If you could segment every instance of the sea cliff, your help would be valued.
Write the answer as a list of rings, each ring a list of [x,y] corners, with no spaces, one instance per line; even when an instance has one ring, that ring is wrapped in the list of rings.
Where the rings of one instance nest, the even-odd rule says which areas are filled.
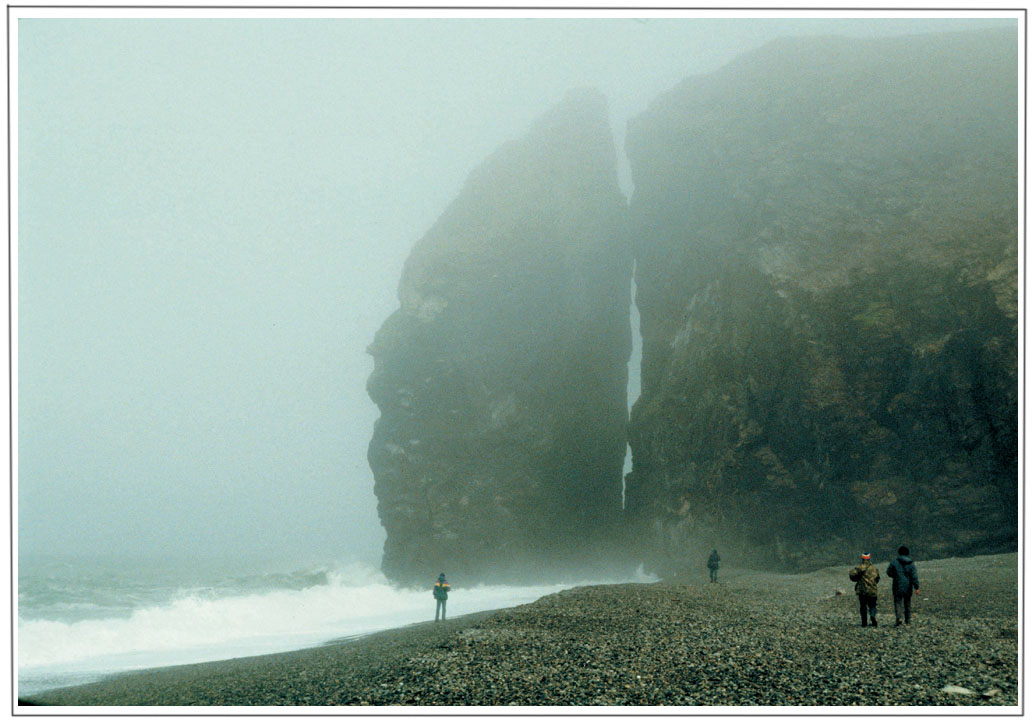
[[[369,449],[380,518],[387,532],[383,568],[393,579],[422,582],[447,565],[453,577],[465,579],[529,580],[599,565],[603,550],[613,543],[620,516],[621,479],[625,448],[627,362],[630,351],[629,299],[632,258],[626,232],[626,203],[617,184],[615,151],[603,96],[593,91],[578,91],[545,114],[524,137],[505,145],[473,172],[457,198],[411,252],[399,288],[400,308],[383,324],[370,348],[376,364],[367,389],[381,411]]]
[[[687,80],[630,123],[627,145],[636,187],[630,208],[643,346],[642,394],[633,409],[630,431],[634,470],[627,480],[628,512],[648,559],[661,563],[720,546],[745,563],[806,568],[825,564],[858,549],[891,551],[904,540],[924,557],[1014,550],[1017,525],[1017,59],[1014,36],[1007,33],[967,33],[869,40],[826,38],[774,42],[713,74]]]
[[[444,566],[469,578],[504,580],[612,564],[665,572],[718,548],[743,565],[805,570],[869,550],[890,551],[904,541],[921,557],[1003,552],[1017,548],[1018,278],[1017,36],[1009,31],[981,31],[878,39],[804,38],[775,41],[710,74],[687,78],[630,121],[625,141],[635,189],[628,203],[619,190],[605,100],[594,91],[577,92],[485,162],[410,255],[399,287],[400,309],[383,325],[370,349],[376,363],[368,391],[382,411],[368,453],[387,538],[383,569],[396,580],[424,580]],[[626,365],[630,352],[629,295],[633,262],[643,345],[642,392],[626,421]],[[621,479],[626,441],[632,449],[632,473]]]

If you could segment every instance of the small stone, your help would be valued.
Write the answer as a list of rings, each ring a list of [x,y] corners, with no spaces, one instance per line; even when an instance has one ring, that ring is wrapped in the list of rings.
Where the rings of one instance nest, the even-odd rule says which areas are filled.
[[[974,696],[976,692],[967,688],[948,684],[942,688],[942,692],[953,694],[963,695]]]
[[[1001,693],[1002,693],[1000,689],[996,688],[991,688],[981,693],[984,698],[991,698]]]

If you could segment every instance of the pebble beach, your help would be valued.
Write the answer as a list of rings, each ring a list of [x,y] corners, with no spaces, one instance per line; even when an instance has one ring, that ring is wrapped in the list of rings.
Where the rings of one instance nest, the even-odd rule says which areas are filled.
[[[656,583],[589,586],[566,590],[523,606],[405,627],[301,651],[123,674],[92,684],[43,692],[19,704],[45,706],[705,706],[1018,706],[1018,554],[917,562],[921,584],[911,625],[894,627],[890,584],[883,572],[887,561],[877,563],[882,576],[877,628],[860,626],[857,601],[847,574],[855,562],[795,575],[721,568],[718,583],[709,583],[705,569]],[[451,599],[465,594],[457,587]]]

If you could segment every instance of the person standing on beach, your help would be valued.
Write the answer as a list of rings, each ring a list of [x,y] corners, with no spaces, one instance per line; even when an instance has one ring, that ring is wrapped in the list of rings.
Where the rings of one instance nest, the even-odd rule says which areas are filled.
[[[866,627],[869,612],[871,626],[877,627],[876,614],[879,574],[878,569],[872,565],[870,553],[863,553],[861,557],[861,563],[850,571],[849,576],[850,580],[856,582],[855,591],[859,599],[861,622],[862,626]]]
[[[895,626],[910,623],[911,609],[911,601],[913,593],[919,592],[919,584],[916,566],[909,556],[909,550],[905,545],[901,545],[898,550],[898,557],[890,563],[886,572],[892,582],[894,608],[896,619]]]
[[[446,603],[450,586],[447,582],[444,573],[440,573],[438,579],[433,585],[433,595],[436,601],[436,608],[435,621],[439,621],[441,612],[442,620],[445,621],[446,615]]]
[[[717,582],[720,557],[716,549],[713,550],[708,559],[707,565],[709,570],[710,582]]]

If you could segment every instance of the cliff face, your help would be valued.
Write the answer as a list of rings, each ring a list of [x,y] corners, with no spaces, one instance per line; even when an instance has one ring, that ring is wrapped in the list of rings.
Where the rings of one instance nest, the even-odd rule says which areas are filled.
[[[887,555],[905,541],[920,558],[1015,550],[1017,543],[1017,39],[1012,33],[982,32],[865,40],[820,38],[775,42],[710,75],[688,79],[631,122],[626,142],[636,189],[628,208],[619,191],[603,99],[592,93],[575,94],[474,172],[459,196],[411,253],[400,284],[400,309],[383,325],[370,349],[376,361],[368,392],[382,411],[368,452],[387,541],[382,568],[394,579],[423,581],[444,567],[465,580],[542,577],[618,558],[643,560],[654,571],[701,564],[714,546],[736,565],[801,569],[853,558],[864,549]],[[643,342],[642,391],[628,426],[634,469],[626,478],[626,511],[619,510],[626,435],[626,365],[630,351],[629,282],[634,257]]]
[[[904,540],[922,557],[1008,550],[1016,547],[1017,431],[1017,39],[1010,33],[970,33],[877,40],[818,39],[774,43],[709,76],[688,79],[630,124],[627,143],[636,189],[630,208],[643,348],[643,391],[629,423],[634,469],[627,479],[628,511],[645,556],[661,569],[717,546],[746,564],[808,567],[846,558],[864,549],[890,552]]]
[[[443,568],[466,580],[547,577],[564,568],[586,566],[611,544],[621,508],[622,467],[625,453],[627,362],[630,349],[629,296],[632,261],[625,229],[626,203],[617,186],[615,152],[603,97],[591,92],[574,93],[537,122],[527,136],[500,149],[470,176],[458,197],[414,249],[406,264],[399,290],[400,308],[384,323],[370,348],[376,364],[367,389],[381,411],[369,449],[380,518],[388,534],[382,568],[395,580],[423,582]]]

